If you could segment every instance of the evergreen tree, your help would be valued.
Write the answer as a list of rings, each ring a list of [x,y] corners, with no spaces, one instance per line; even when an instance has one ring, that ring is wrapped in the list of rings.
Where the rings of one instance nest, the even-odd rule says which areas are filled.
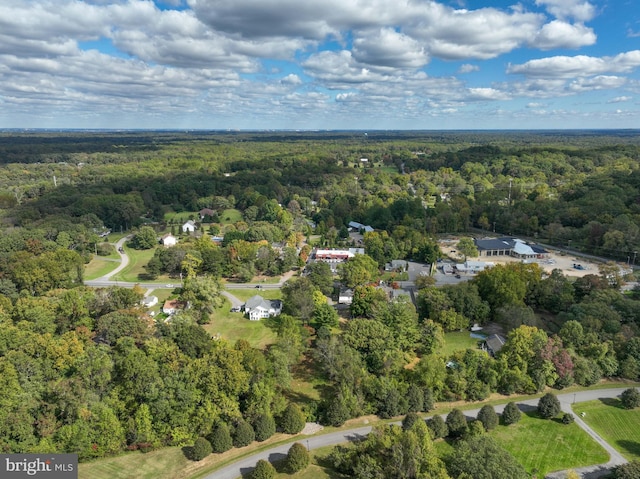
[[[260,442],[264,441],[271,437],[276,431],[276,424],[274,419],[271,415],[265,414],[261,414],[256,417],[254,423],[255,439]]]
[[[212,446],[212,451],[215,453],[221,453],[225,452],[233,447],[233,440],[231,436],[229,428],[226,423],[220,421],[213,429],[209,436],[209,440]]]
[[[439,415],[435,415],[427,420],[426,423],[428,427],[431,432],[433,439],[437,439],[445,437],[449,434],[448,429],[444,419]]]
[[[505,425],[509,425],[517,423],[520,419],[522,414],[520,410],[514,402],[509,402],[505,407],[502,414],[502,420]]]
[[[190,459],[195,461],[199,461],[203,459],[212,453],[212,447],[208,440],[202,437],[198,437],[195,442],[190,452]]]
[[[249,423],[242,419],[240,419],[236,424],[234,433],[233,438],[233,445],[236,447],[243,447],[248,445],[252,443],[255,439],[255,433],[252,427]]]
[[[477,419],[481,422],[487,432],[488,431],[493,429],[499,424],[499,419],[492,405],[486,405],[482,407],[477,416]]]
[[[310,457],[308,452],[306,448],[300,443],[296,442],[290,448],[287,454],[287,457],[285,461],[286,466],[286,470],[291,474],[298,472],[308,467],[310,461]]]
[[[622,404],[625,409],[634,409],[640,405],[640,392],[635,388],[629,388],[622,393],[620,397]]]
[[[411,384],[407,391],[407,398],[408,412],[420,412],[424,410],[424,394],[421,388],[415,385],[416,384]]]
[[[551,393],[548,393],[543,396],[540,399],[537,406],[539,415],[545,419],[550,419],[558,415],[561,410],[560,402],[555,395]]]
[[[289,403],[280,418],[279,422],[279,426],[282,431],[287,434],[298,434],[304,428],[306,419],[304,414],[297,405],[293,403]]]
[[[255,469],[249,474],[250,479],[274,479],[276,475],[276,470],[273,465],[269,462],[263,459],[262,459],[257,462]]]
[[[452,438],[458,438],[462,437],[465,433],[467,429],[467,423],[466,418],[461,410],[457,409],[453,409],[447,416],[445,422],[447,426],[448,430],[448,436]]]

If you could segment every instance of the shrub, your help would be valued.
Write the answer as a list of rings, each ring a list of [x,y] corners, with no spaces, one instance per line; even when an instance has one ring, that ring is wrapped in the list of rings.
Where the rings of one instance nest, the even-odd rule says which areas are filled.
[[[426,422],[427,425],[432,434],[433,439],[437,439],[445,437],[448,435],[448,428],[444,420],[439,414],[428,419]]]
[[[256,417],[253,425],[255,433],[255,439],[260,442],[264,441],[271,437],[276,431],[276,426],[274,418],[270,415],[266,414],[261,414]]]
[[[419,415],[415,412],[410,412],[403,418],[402,423],[402,427],[404,431],[408,430],[417,422],[421,421],[421,419]]]
[[[480,410],[477,416],[477,418],[482,424],[485,430],[488,431],[493,429],[497,426],[499,422],[499,418],[494,409],[492,405],[484,405]]]
[[[304,428],[306,419],[299,407],[296,404],[290,403],[287,407],[280,418],[279,425],[282,431],[287,434],[297,434]]]
[[[485,434],[485,427],[481,421],[477,419],[469,421],[464,437],[467,439],[474,437],[481,436]]]
[[[252,443],[255,439],[255,433],[251,425],[247,422],[240,418],[236,424],[234,433],[233,438],[233,445],[236,447],[243,447],[248,445]]]
[[[225,452],[233,447],[233,440],[231,436],[229,428],[226,423],[222,422],[216,425],[209,436],[209,440],[211,444],[213,452],[217,453],[221,453]]]
[[[636,388],[631,388],[626,390],[622,393],[620,397],[623,407],[627,409],[633,409],[640,406],[640,393]]]
[[[203,459],[212,453],[212,447],[208,440],[202,437],[198,437],[195,441],[193,446],[190,452],[190,459],[195,461],[199,461]]]
[[[466,418],[461,410],[457,409],[453,409],[447,416],[445,422],[447,426],[449,432],[448,436],[452,438],[460,438],[466,433],[467,429],[467,423]]]
[[[520,410],[514,402],[509,402],[505,407],[502,414],[502,420],[505,425],[509,425],[517,423],[520,419],[522,414]]]
[[[613,473],[613,479],[636,479],[640,478],[640,461],[635,460],[626,464],[620,465],[614,468]]]
[[[562,417],[562,420],[563,424],[568,425],[574,422],[575,420],[574,416],[570,413],[564,413]]]
[[[262,459],[257,462],[256,467],[250,474],[250,479],[274,479],[276,475],[276,470],[272,464],[265,460]]]
[[[290,448],[287,454],[285,465],[287,471],[292,474],[302,470],[309,466],[310,460],[309,454],[305,447],[300,443],[294,443]]]
[[[560,402],[555,395],[551,393],[548,393],[543,396],[540,399],[537,406],[539,415],[545,419],[549,419],[554,417],[558,415],[561,410]]]

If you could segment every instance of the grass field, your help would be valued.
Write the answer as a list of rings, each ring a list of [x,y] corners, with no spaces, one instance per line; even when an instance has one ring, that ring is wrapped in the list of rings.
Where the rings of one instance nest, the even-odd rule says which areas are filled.
[[[448,356],[457,350],[477,349],[478,345],[478,339],[472,338],[467,330],[462,332],[453,332],[445,333],[445,344],[439,353]]]
[[[79,479],[176,479],[189,463],[179,447],[174,447],[161,449],[144,454],[138,452],[130,453],[117,457],[104,459],[80,464],[78,474]]]
[[[270,329],[261,321],[250,321],[241,313],[230,313],[231,304],[226,298],[224,305],[213,313],[209,324],[204,325],[204,329],[214,337],[218,335],[233,344],[239,339],[245,339],[252,346],[258,348],[262,348],[275,342],[276,336],[274,332]]]
[[[520,423],[509,426],[500,426],[490,434],[505,448],[510,452],[529,474],[534,474],[538,477],[543,477],[550,472],[608,462],[609,457],[605,450],[600,446],[584,431],[576,424],[564,425],[558,420],[543,420],[538,417],[536,412],[523,413]]]
[[[260,289],[254,288],[246,288],[244,289],[229,289],[229,293],[239,299],[240,301],[245,302],[250,298],[256,295],[259,295],[266,299],[282,299],[281,291],[278,289]]]
[[[94,255],[92,260],[87,264],[85,265],[84,274],[84,280],[93,280],[103,276],[116,268],[120,263],[119,256],[114,255],[113,257],[103,257]]]
[[[585,413],[584,421],[588,424],[611,445],[617,449],[627,460],[640,460],[640,410],[625,410],[618,399],[603,399],[574,405],[573,409],[576,414]]]
[[[233,224],[237,222],[242,220],[242,214],[239,210],[235,209],[225,209],[219,216],[220,220],[222,224]]]
[[[155,247],[147,250],[136,250],[125,246],[125,250],[129,258],[129,265],[111,279],[129,282],[136,282],[140,281],[139,274],[147,273],[144,267],[154,255]],[[158,282],[165,282],[166,278],[164,279],[159,279]]]

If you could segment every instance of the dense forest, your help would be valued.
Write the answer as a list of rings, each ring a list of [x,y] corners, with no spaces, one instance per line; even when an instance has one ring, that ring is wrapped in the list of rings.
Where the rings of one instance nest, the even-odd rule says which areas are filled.
[[[298,432],[305,419],[338,426],[349,418],[372,413],[384,418],[431,410],[435,401],[481,401],[494,392],[527,394],[576,384],[590,386],[604,377],[640,378],[640,303],[637,295],[620,293],[621,279],[608,268],[572,281],[557,271],[549,275],[533,263],[496,266],[459,285],[441,287],[426,279],[416,284],[416,300],[391,300],[374,284],[384,263],[398,258],[433,263],[441,256],[436,239],[441,234],[514,234],[616,260],[635,262],[640,246],[640,137],[630,132],[468,132],[188,133],[184,132],[96,133],[2,133],[0,137],[0,206],[4,225],[0,248],[0,450],[10,452],[74,451],[84,460],[129,450],[191,444],[204,437],[216,452],[270,437],[275,431]],[[278,339],[266,348],[212,339],[202,327],[220,304],[220,280],[249,281],[258,274],[275,275],[302,269],[310,251],[304,240],[313,235],[322,246],[349,245],[348,222],[370,224],[376,231],[364,235],[365,255],[347,263],[335,278],[326,264],[316,263],[282,287],[284,314],[267,321]],[[171,215],[183,212],[208,225],[204,235],[184,237],[175,248],[158,248],[146,267],[145,279],[184,275],[180,298],[196,305],[170,322],[154,321],[140,305],[142,291],[122,288],[91,289],[83,285],[83,266],[95,254],[110,254],[99,235],[108,230],[133,234],[133,247],[150,248],[159,233],[178,228]],[[478,349],[440,355],[444,333],[496,321],[508,332],[506,345],[495,358]],[[320,400],[301,399],[292,390],[293,371],[304,361],[325,385]],[[348,318],[341,319],[324,297],[332,295],[335,279],[355,290]],[[380,430],[378,441],[405,441],[425,433],[419,427],[405,438],[398,431]],[[344,452],[333,455],[338,468],[348,471]],[[242,217],[231,224],[224,216],[235,209]],[[208,235],[223,236],[218,244]],[[207,218],[197,216],[206,207]]]

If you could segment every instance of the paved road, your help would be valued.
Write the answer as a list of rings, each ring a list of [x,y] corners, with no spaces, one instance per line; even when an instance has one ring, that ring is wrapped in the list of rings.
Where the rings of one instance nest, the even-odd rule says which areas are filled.
[[[297,436],[289,443],[249,456],[222,468],[204,477],[204,479],[235,479],[251,471],[259,459],[264,459],[273,462],[284,458],[292,442],[300,442],[310,450],[356,440],[365,436],[371,431],[371,427],[367,426],[344,431],[307,437],[303,436]],[[591,479],[600,477],[613,466],[627,462],[622,456],[584,423],[580,418],[576,418],[576,423],[579,425],[607,450],[611,457],[608,463],[581,469],[577,472],[584,473],[583,477]],[[612,388],[613,389],[583,391],[574,393],[557,395],[563,411],[571,412],[571,403],[583,402],[604,398],[616,398],[627,388]],[[537,407],[538,399],[518,401],[519,407],[524,410]],[[475,418],[481,408],[463,411],[468,418]],[[548,478],[558,479],[566,477],[566,471],[548,474]],[[495,406],[496,412],[501,413],[505,405]]]

